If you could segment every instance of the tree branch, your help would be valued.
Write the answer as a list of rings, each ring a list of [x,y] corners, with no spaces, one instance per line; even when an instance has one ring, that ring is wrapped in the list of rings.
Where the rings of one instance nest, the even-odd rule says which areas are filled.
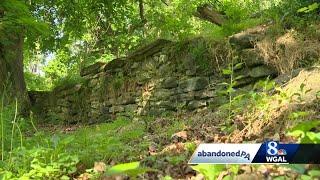
[[[200,18],[201,19],[206,20],[217,25],[221,26],[225,21],[226,20],[224,16],[217,11],[211,6],[209,4],[205,4],[201,6],[200,5],[197,9],[197,13],[196,11],[195,16]]]

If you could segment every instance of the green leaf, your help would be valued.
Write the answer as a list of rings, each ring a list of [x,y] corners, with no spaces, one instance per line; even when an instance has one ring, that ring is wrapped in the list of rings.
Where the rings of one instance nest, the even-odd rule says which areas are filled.
[[[228,175],[224,177],[223,180],[233,180],[234,178],[230,175]]]
[[[310,12],[315,10],[319,8],[319,3],[314,3],[308,6],[308,11],[305,12]]]
[[[320,143],[320,133],[311,132],[307,132],[306,135],[313,143]]]
[[[219,165],[203,164],[198,164],[200,165],[192,166],[191,167],[191,168],[198,172],[202,174],[207,178],[205,179],[212,180],[216,179],[216,178],[220,173],[221,172],[225,169],[225,165]]]
[[[5,180],[7,180],[12,179],[13,175],[12,172],[8,171],[2,171],[1,169],[0,174],[0,179]]]
[[[129,170],[135,169],[139,168],[140,162],[130,162],[132,163],[128,163],[116,165],[112,167],[109,170],[108,168],[107,174],[119,174]]]
[[[320,92],[319,90],[316,94],[316,98],[319,99],[320,99]]]
[[[305,172],[305,165],[301,164],[290,164],[286,165],[281,165],[283,166],[291,169],[295,171],[300,174],[304,174]]]
[[[163,177],[163,179],[161,180],[173,180],[173,178],[167,175],[168,176]]]
[[[241,75],[239,77],[238,75],[235,79],[235,80],[239,80],[244,78],[246,76]]]
[[[229,170],[235,175],[237,175],[239,171],[240,167],[239,165],[231,165]]]
[[[234,67],[234,69],[241,69],[243,67],[244,63],[237,63]]]
[[[232,73],[233,72],[229,69],[223,69],[222,73],[224,74],[222,75],[231,75]]]
[[[307,117],[310,113],[305,111],[296,111],[298,112],[294,112],[289,115],[289,119],[295,119]]]
[[[306,94],[312,91],[311,87],[310,89],[306,90],[305,93]]]
[[[236,91],[233,87],[232,89],[232,86],[231,86],[227,88],[227,92],[230,93],[232,93]]]
[[[303,13],[302,12],[304,13],[308,13],[313,11],[319,8],[319,3],[314,3],[308,6],[309,7],[304,7],[297,10],[297,12]]]
[[[153,171],[157,171],[154,169],[142,167],[140,167],[140,162],[130,162],[132,163],[128,163],[120,164],[116,165],[107,170],[108,171],[104,174],[108,176],[115,175],[127,175],[131,177],[135,177],[140,174],[144,174],[146,172]]]
[[[286,180],[286,177],[284,176],[278,176],[272,179],[276,180]]]
[[[303,90],[306,85],[307,84],[302,83],[300,86],[300,90],[303,91]]]
[[[225,82],[217,84],[220,86],[228,86],[229,84]]]
[[[320,125],[320,120],[315,120],[311,121],[303,122],[297,125],[293,128],[290,130],[293,131],[299,130],[305,132],[311,130],[311,129]]]
[[[296,96],[301,97],[301,94],[296,92],[297,93],[293,93],[291,97],[295,97]]]
[[[315,178],[313,177],[320,177],[320,170],[312,170],[308,171],[308,173],[311,177]]]
[[[64,175],[63,176],[59,178],[62,180],[69,180],[70,178],[68,176]]]
[[[289,131],[291,132],[287,133],[288,136],[299,137],[304,137],[305,136],[305,132],[301,130],[295,130],[293,131]]]
[[[308,9],[308,7],[304,7],[299,9],[296,11],[300,13],[302,12],[306,12]]]
[[[301,180],[312,180],[312,177],[307,175],[301,175],[300,179],[301,177]]]

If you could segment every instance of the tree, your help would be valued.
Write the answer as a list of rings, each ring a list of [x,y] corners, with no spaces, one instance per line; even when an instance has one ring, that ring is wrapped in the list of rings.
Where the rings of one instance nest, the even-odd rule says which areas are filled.
[[[46,28],[42,25],[37,23],[32,17],[26,5],[22,1],[16,0],[4,0],[0,5],[0,72],[0,93],[5,93],[12,98],[16,97],[19,101],[21,112],[26,112],[29,106],[29,100],[27,92],[26,87],[24,76],[23,59],[23,47],[25,35],[26,34],[34,33],[31,30],[41,31],[41,29]]]

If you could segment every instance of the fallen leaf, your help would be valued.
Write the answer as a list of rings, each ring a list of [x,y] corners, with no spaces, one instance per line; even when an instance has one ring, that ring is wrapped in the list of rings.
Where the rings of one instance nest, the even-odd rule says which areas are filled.
[[[94,171],[99,172],[97,173],[101,173],[105,172],[106,168],[106,164],[103,162],[95,162],[94,165]]]
[[[173,134],[171,138],[173,141],[173,142],[177,142],[186,141],[188,137],[187,135],[187,131],[180,131],[180,132]]]

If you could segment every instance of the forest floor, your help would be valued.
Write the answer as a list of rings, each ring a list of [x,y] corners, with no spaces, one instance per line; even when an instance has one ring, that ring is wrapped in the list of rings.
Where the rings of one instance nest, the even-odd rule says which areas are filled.
[[[206,175],[214,178],[211,179],[224,179],[228,178],[245,179],[300,179],[303,174],[316,167],[309,165],[224,165],[210,176],[204,172],[198,173],[187,163],[198,144],[203,142],[210,143],[236,143],[239,138],[243,138],[237,129],[231,134],[223,130],[224,126],[219,122],[204,123],[205,119],[213,113],[205,110],[201,113],[154,118],[148,118],[150,124],[146,125],[143,120],[131,120],[124,118],[119,118],[113,122],[109,123],[87,126],[82,125],[64,126],[46,126],[41,128],[45,133],[47,137],[49,136],[58,143],[65,144],[65,149],[68,153],[78,155],[80,161],[77,166],[77,170],[73,177],[77,179],[86,179],[93,177],[92,173],[87,173],[89,168],[96,173],[94,177],[98,177],[102,179],[127,179],[128,175],[134,176],[124,170],[123,172],[112,173],[107,170],[113,166],[119,164],[133,162],[139,162],[144,166],[150,168],[144,175],[140,175],[139,178],[152,179],[204,179]],[[278,132],[276,128],[267,133],[275,135],[270,139],[293,142],[298,140],[285,135],[286,131]],[[199,168],[208,169],[222,166],[220,165],[197,165]],[[264,139],[257,139],[249,141],[241,141],[249,143],[262,142]]]

